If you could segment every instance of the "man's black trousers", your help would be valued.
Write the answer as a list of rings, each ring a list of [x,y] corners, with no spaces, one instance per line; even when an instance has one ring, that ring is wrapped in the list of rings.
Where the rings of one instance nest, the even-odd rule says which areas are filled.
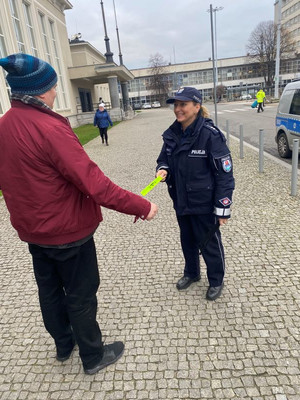
[[[191,215],[177,216],[178,223],[180,228],[180,236],[182,249],[185,260],[184,276],[187,276],[191,278],[196,278],[200,276],[200,271],[199,250],[205,241],[210,230],[214,227],[217,222],[217,217],[213,214],[206,214],[204,215]],[[220,286],[223,282],[225,271],[225,266],[224,251],[222,243],[220,230],[218,229],[209,241],[205,249],[203,249],[202,253],[207,269],[207,274],[209,285],[215,287]]]
[[[29,244],[29,250],[32,255],[35,278],[38,286],[40,304],[45,327],[54,340],[59,354],[66,354],[73,348],[74,336],[79,348],[79,352],[84,368],[93,368],[101,359],[103,355],[103,347],[101,331],[96,320],[97,306],[97,300],[96,293],[100,283],[95,246],[93,237],[81,246],[64,249],[52,248],[46,248]]]

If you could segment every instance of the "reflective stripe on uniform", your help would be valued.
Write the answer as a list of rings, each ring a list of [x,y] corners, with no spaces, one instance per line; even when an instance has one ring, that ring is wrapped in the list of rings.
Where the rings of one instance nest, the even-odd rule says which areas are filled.
[[[214,214],[218,216],[230,216],[231,212],[230,208],[219,208],[215,207],[214,210]]]

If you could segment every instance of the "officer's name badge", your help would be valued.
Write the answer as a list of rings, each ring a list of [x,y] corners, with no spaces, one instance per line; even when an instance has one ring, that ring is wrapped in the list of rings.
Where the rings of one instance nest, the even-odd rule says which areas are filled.
[[[206,151],[204,150],[200,150],[194,149],[192,150],[191,150],[190,154],[193,155],[205,155],[206,153]]]

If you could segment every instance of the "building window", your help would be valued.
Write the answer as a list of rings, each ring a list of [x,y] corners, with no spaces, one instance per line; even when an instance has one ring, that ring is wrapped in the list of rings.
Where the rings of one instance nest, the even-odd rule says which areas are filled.
[[[42,37],[43,38],[44,50],[45,55],[44,59],[51,65],[53,65],[51,57],[49,40],[48,37],[46,29],[45,18],[45,17],[43,14],[39,13],[40,24]],[[55,109],[59,109],[61,108],[60,104],[60,100],[59,97],[61,96],[56,96],[54,106]]]
[[[30,5],[24,2],[23,1],[23,6],[25,19],[27,28],[28,36],[30,40],[31,48],[31,54],[37,57],[38,55],[35,39],[34,34],[30,9]]]
[[[7,54],[5,42],[3,31],[1,25],[0,26],[0,58],[3,58],[7,56]]]
[[[51,60],[50,49],[49,45],[48,38],[45,25],[45,16],[39,13],[40,22],[41,30],[44,46],[45,58],[48,63],[51,64]]]
[[[58,51],[54,27],[54,22],[49,20],[50,34],[51,36],[52,46],[54,50],[54,55],[55,59],[56,69],[58,76],[58,95],[61,95],[62,97],[64,108],[67,108],[67,101],[65,87],[64,78],[63,80],[61,64]]]
[[[11,11],[12,18],[15,31],[18,48],[20,52],[25,52],[25,48],[23,39],[20,21],[18,13],[17,5],[16,4],[16,0],[9,0],[10,7]]]
[[[3,58],[7,56],[7,52],[5,42],[5,40],[1,24],[0,25],[0,58]],[[10,88],[6,79],[7,72],[3,69],[5,68],[1,68],[2,70],[5,81],[8,96],[10,96]],[[0,100],[0,114],[3,114],[3,108],[1,102],[1,98]]]

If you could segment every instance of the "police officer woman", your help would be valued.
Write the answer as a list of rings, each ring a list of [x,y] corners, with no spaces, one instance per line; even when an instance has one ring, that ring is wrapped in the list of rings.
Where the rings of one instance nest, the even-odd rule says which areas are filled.
[[[225,262],[224,253],[219,226],[225,224],[230,216],[230,208],[234,186],[231,156],[224,136],[208,117],[208,112],[202,105],[202,94],[193,87],[185,87],[178,90],[174,97],[168,99],[167,104],[174,104],[174,112],[177,120],[163,133],[163,144],[161,152],[157,160],[156,176],[162,176],[168,187],[169,194],[172,199],[180,230],[181,245],[185,261],[184,276],[178,280],[176,287],[179,291],[188,288],[192,283],[200,280],[200,273],[199,250],[200,249],[207,267],[207,274],[209,285],[206,295],[207,300],[216,300],[220,295],[224,285]]]

